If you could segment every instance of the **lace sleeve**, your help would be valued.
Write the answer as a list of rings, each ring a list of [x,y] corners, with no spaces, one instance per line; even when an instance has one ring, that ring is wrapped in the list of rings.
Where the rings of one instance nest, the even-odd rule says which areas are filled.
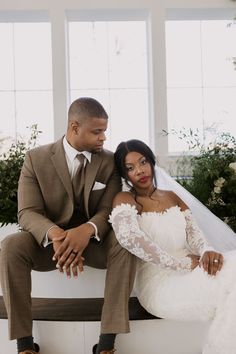
[[[214,250],[207,242],[205,238],[203,233],[198,226],[193,216],[191,210],[187,209],[183,212],[185,217],[186,223],[186,239],[189,246],[193,253],[197,255],[202,256],[206,250]]]
[[[137,218],[138,213],[135,207],[128,204],[121,204],[113,209],[109,219],[115,232],[118,242],[131,253],[145,261],[163,265],[165,267],[177,270],[191,270],[191,261],[189,257],[185,257],[178,260],[171,256],[163,250],[151,239],[140,229]]]

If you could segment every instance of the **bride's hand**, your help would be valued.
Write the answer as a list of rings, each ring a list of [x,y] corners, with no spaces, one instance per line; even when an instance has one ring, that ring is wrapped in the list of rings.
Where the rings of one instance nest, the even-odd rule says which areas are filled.
[[[223,255],[217,252],[213,251],[206,251],[203,255],[200,262],[200,266],[203,267],[206,272],[210,275],[216,275],[217,272],[220,271],[223,265],[224,260]]]
[[[191,260],[191,270],[194,270],[198,265],[199,267],[199,263],[200,257],[196,255],[190,254],[188,254],[187,257],[189,257]]]

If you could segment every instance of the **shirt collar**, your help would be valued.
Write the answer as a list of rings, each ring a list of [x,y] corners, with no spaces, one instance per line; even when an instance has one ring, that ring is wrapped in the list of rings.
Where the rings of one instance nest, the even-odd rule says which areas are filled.
[[[66,136],[64,136],[63,141],[63,145],[66,155],[72,164],[75,158],[78,154],[82,154],[87,158],[88,162],[91,162],[91,158],[92,156],[91,152],[85,151],[79,151],[77,150],[69,144],[66,138]]]

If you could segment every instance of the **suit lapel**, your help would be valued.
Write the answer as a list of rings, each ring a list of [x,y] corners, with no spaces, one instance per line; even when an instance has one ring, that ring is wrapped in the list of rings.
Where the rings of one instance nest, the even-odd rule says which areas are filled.
[[[102,161],[102,157],[101,154],[92,154],[91,162],[87,164],[86,170],[85,179],[84,196],[85,208],[87,216],[89,217],[89,199],[90,193],[94,184],[96,175]]]
[[[73,201],[73,193],[71,179],[68,169],[64,150],[63,145],[63,139],[61,139],[54,144],[52,150],[52,154],[51,159],[54,166],[68,194],[72,201]]]
[[[74,200],[71,179],[68,169],[64,150],[63,145],[63,139],[61,139],[55,143],[52,148],[52,154],[51,159],[54,166],[69,196],[72,201]],[[85,210],[88,217],[89,217],[89,198],[92,188],[94,184],[96,175],[99,168],[101,164],[103,159],[102,154],[92,154],[91,162],[87,164],[85,175],[84,199],[85,206]]]

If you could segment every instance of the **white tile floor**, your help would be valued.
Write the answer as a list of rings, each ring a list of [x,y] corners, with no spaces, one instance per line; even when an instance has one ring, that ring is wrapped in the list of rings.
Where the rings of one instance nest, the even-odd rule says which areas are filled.
[[[131,321],[131,334],[119,335],[116,341],[117,354],[200,354],[202,346],[207,330],[207,324],[198,322],[182,322],[162,320],[147,320],[143,321]],[[97,322],[78,323],[66,322],[34,322],[34,332],[35,340],[40,344],[41,350],[40,354],[91,354],[93,344],[96,343],[99,333],[100,324]],[[16,354],[16,347],[14,341],[8,341],[7,336],[7,320],[0,320],[0,354]]]

